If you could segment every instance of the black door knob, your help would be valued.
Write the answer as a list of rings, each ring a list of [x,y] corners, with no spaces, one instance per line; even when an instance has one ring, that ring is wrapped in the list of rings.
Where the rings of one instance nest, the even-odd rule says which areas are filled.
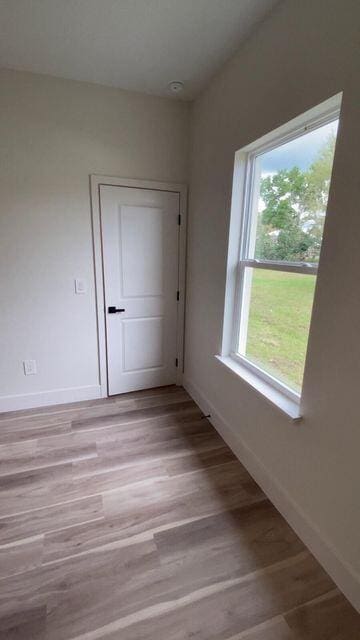
[[[108,312],[109,314],[120,313],[125,312],[125,309],[119,309],[114,306],[109,306],[108,308]]]

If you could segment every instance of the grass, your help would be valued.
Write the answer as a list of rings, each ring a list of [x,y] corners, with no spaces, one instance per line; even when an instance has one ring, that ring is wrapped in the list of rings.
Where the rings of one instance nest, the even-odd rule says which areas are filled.
[[[273,373],[297,391],[301,389],[315,284],[315,276],[255,269],[253,274],[251,300],[249,317],[247,350],[246,356],[270,373]]]

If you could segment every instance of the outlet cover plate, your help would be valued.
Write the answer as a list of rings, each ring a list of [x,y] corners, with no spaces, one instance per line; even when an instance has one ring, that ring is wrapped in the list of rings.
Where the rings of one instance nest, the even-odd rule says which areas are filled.
[[[36,361],[31,359],[23,361],[24,373],[26,375],[35,375],[37,372],[37,368]]]

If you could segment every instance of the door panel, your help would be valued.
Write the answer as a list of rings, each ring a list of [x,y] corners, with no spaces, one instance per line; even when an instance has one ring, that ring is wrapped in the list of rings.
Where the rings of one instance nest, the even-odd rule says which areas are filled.
[[[163,209],[145,207],[123,206],[120,214],[121,224],[121,242],[123,285],[123,295],[127,297],[132,296],[159,296],[163,294],[163,249],[162,242],[163,230],[162,225]]]
[[[147,318],[128,320],[123,321],[124,333],[124,371],[128,371],[162,367],[164,366],[163,347],[163,318],[158,318],[150,317]],[[141,348],[138,347],[141,343]]]
[[[100,194],[106,322],[108,380],[108,393],[112,395],[133,390],[175,383],[176,379],[177,311],[179,230],[177,222],[179,207],[179,193],[100,185]],[[107,313],[111,305],[122,311],[114,313]]]

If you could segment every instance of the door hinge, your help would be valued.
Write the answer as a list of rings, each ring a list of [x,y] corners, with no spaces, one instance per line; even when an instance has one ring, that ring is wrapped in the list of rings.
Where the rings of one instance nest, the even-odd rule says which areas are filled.
[[[178,217],[178,224],[180,227],[181,223],[181,214],[179,214]]]
[[[178,358],[175,359],[175,365],[177,369],[178,366]]]
[[[180,298],[180,292],[178,289],[177,294],[176,298],[178,302]]]

